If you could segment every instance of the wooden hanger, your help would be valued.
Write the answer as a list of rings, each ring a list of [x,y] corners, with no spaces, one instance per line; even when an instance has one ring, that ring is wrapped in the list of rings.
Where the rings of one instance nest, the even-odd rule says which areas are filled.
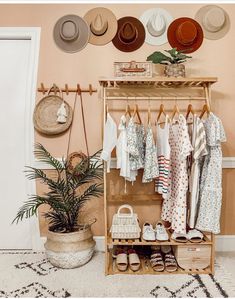
[[[126,105],[125,118],[128,114],[129,116],[130,118],[131,116],[131,109],[129,105],[129,104]]]
[[[133,115],[133,118],[137,115],[139,123],[140,124],[142,124],[141,118],[139,112],[138,106],[136,103]]]
[[[177,113],[179,117],[180,112],[177,104],[174,105],[176,106],[174,106],[171,118],[171,120],[173,120],[176,114]]]
[[[189,104],[187,109],[186,116],[186,120],[188,119],[190,112],[193,116],[195,113],[193,107],[191,104]]]
[[[162,114],[164,114],[165,118],[166,116],[166,114],[164,108],[164,106],[165,105],[161,104],[159,109],[159,113],[157,118],[157,122],[158,122]]]
[[[206,112],[207,114],[207,118],[210,112],[210,108],[208,104],[204,104],[203,109],[202,107],[202,111],[200,115],[200,117],[201,119]]]

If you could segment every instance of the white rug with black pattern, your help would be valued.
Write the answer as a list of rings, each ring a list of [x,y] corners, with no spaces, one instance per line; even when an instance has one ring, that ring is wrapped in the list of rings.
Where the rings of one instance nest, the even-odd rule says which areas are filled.
[[[0,251],[0,297],[94,297],[148,297],[152,298],[171,297],[206,297],[210,298],[217,297],[235,297],[234,279],[226,270],[222,263],[222,259],[218,258],[216,264],[216,272],[214,276],[208,275],[147,275],[143,276],[139,275],[116,275],[104,277],[104,253],[96,253],[90,262],[81,268],[66,270],[55,268],[47,261],[44,253],[34,252]]]

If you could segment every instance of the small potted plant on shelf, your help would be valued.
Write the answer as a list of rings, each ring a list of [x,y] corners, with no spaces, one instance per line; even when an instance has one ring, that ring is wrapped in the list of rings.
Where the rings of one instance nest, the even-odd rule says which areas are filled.
[[[167,55],[159,51],[156,51],[149,56],[147,57],[147,61],[151,61],[155,64],[161,64],[165,65],[164,74],[168,77],[185,77],[185,67],[183,63],[188,59],[193,57],[185,55],[183,50],[178,52],[176,48],[172,48],[171,50],[164,50],[167,54]]]
[[[41,144],[36,144],[34,153],[36,158],[50,166],[55,170],[56,175],[55,179],[50,178],[43,170],[32,167],[27,167],[26,176],[29,180],[38,180],[47,186],[48,190],[43,196],[37,195],[31,195],[19,210],[13,222],[17,223],[24,218],[28,218],[37,215],[38,208],[44,204],[48,204],[49,210],[42,215],[47,219],[49,226],[47,240],[45,244],[46,254],[50,262],[55,266],[63,268],[74,268],[82,265],[88,262],[91,258],[93,254],[95,245],[91,229],[91,223],[80,224],[80,213],[85,203],[94,197],[98,197],[103,194],[103,185],[97,181],[102,179],[103,174],[102,169],[102,163],[98,158],[100,151],[89,157],[83,156],[71,170],[71,166],[68,160],[57,161]]]

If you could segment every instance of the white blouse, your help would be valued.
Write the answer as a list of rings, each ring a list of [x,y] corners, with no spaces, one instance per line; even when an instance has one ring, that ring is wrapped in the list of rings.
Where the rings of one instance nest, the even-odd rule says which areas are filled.
[[[109,113],[107,113],[107,119],[105,125],[104,132],[103,149],[101,153],[101,159],[102,159],[107,162],[107,172],[111,172],[110,171],[111,153],[117,143],[117,126],[115,122]]]

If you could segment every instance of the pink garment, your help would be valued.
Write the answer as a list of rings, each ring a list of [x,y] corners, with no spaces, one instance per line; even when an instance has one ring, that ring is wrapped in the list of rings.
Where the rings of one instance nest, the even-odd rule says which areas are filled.
[[[193,149],[190,140],[187,126],[185,117],[181,113],[177,122],[173,122],[170,126],[169,137],[169,142],[171,149],[170,166],[171,164],[170,179],[171,183],[170,188],[170,194],[168,198],[164,199],[163,203],[162,212],[161,216],[163,220],[171,222],[171,226],[173,230],[177,233],[186,233],[186,215],[187,195],[188,185],[187,162],[187,157]]]

